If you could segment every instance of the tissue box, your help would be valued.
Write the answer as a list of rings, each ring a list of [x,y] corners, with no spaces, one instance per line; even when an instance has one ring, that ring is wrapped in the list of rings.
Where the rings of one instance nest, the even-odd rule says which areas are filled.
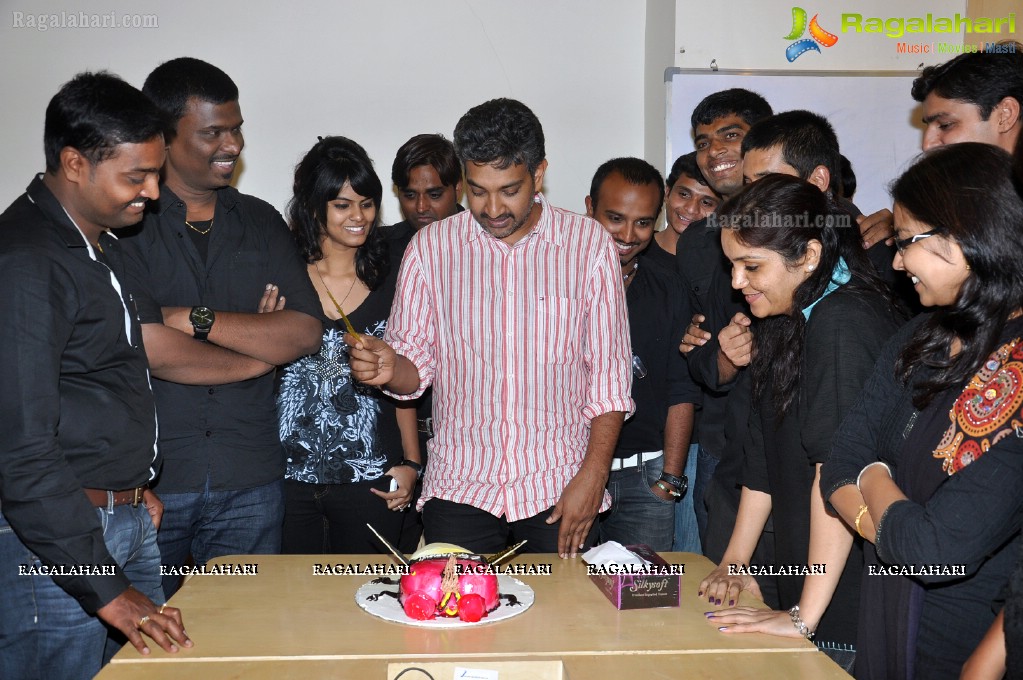
[[[669,565],[647,544],[624,546],[630,551],[650,562],[648,566],[640,567],[631,565],[611,566],[587,565],[587,572],[590,578],[618,610],[669,607],[676,607],[680,606],[681,590],[681,579],[685,569],[683,564]]]

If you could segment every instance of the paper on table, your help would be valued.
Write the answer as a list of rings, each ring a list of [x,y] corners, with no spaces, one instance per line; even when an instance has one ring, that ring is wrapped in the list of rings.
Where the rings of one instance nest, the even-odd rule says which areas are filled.
[[[623,545],[614,541],[609,541],[592,548],[581,556],[587,564],[602,566],[611,565],[633,565],[642,566],[650,564],[647,560],[626,549]]]

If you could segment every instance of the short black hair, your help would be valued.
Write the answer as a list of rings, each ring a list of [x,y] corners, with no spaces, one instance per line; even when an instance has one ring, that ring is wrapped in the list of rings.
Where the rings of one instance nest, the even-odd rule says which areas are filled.
[[[589,194],[594,210],[598,203],[598,194],[603,183],[611,173],[618,173],[630,184],[637,186],[655,185],[659,190],[658,209],[657,214],[659,215],[665,192],[663,177],[655,167],[646,161],[635,157],[620,157],[606,161],[598,167],[592,179]]]
[[[404,189],[408,186],[410,173],[414,167],[428,165],[434,168],[444,186],[455,186],[461,179],[461,168],[452,142],[440,134],[421,134],[411,137],[397,152],[391,168],[391,180],[398,189]]]
[[[162,63],[152,71],[146,79],[142,91],[166,114],[170,127],[167,136],[172,136],[180,119],[184,116],[189,99],[193,98],[218,105],[238,100],[239,94],[237,86],[225,72],[215,66],[199,59],[188,57],[181,57]]]
[[[997,103],[1006,97],[1013,97],[1023,108],[1023,51],[1001,53],[966,53],[939,65],[927,66],[913,82],[911,92],[914,99],[921,103],[932,92],[943,98],[968,102],[978,107],[982,119],[987,121]]]
[[[47,106],[44,127],[44,151],[47,172],[56,172],[60,164],[60,153],[63,148],[71,147],[79,151],[93,164],[97,164],[113,156],[117,145],[145,142],[161,135],[166,127],[165,118],[157,107],[141,92],[115,75],[107,72],[82,72],[63,85]]]
[[[837,181],[833,176],[831,188],[833,192],[837,189],[840,189],[840,195],[850,202],[853,198],[857,187],[857,179],[851,163],[845,155],[840,155],[841,171],[841,176]]]
[[[347,182],[355,192],[372,200],[377,212],[366,241],[356,252],[356,275],[372,290],[378,288],[386,278],[390,268],[388,243],[383,231],[378,227],[382,197],[382,185],[364,148],[353,140],[340,136],[322,137],[307,153],[295,168],[293,195],[287,207],[290,228],[301,253],[307,263],[313,263],[323,258],[321,240],[326,230],[327,211],[328,203],[334,200]]]
[[[681,176],[686,176],[705,186],[709,185],[699,168],[696,159],[696,152],[694,151],[678,157],[673,164],[669,172],[666,182],[666,190],[669,192]]]
[[[771,106],[760,94],[741,88],[733,88],[714,93],[704,98],[695,108],[691,117],[691,125],[694,133],[698,125],[708,125],[721,118],[732,115],[738,115],[748,125],[752,125],[758,121],[773,114]]]
[[[751,127],[742,140],[742,154],[752,150],[763,150],[781,146],[783,160],[798,172],[801,179],[808,179],[816,166],[824,166],[832,177],[839,177],[841,173],[840,156],[838,139],[834,129],[824,116],[805,110],[794,110],[781,113],[762,119]]]
[[[454,131],[453,142],[459,159],[464,167],[469,162],[481,164],[496,164],[498,168],[504,169],[512,165],[524,164],[532,175],[545,158],[545,142],[542,127],[537,117],[527,106],[516,100],[498,97],[470,109],[458,122]]]

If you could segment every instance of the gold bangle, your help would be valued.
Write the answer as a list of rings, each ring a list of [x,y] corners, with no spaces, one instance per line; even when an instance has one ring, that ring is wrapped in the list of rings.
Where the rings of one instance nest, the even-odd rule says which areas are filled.
[[[864,504],[860,506],[860,507],[855,519],[854,523],[856,531],[861,538],[866,538],[863,533],[861,527],[861,521],[864,515],[868,510],[868,506]]]

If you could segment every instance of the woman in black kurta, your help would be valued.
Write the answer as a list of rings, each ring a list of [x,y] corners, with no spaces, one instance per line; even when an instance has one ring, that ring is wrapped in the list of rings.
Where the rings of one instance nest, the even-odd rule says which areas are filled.
[[[717,612],[708,618],[728,632],[767,632],[780,635],[814,637],[817,644],[843,666],[850,669],[855,652],[856,616],[861,555],[849,532],[837,518],[826,516],[815,480],[840,421],[856,399],[880,351],[901,320],[885,288],[865,258],[852,227],[829,213],[836,209],[818,189],[797,179],[778,175],[761,180],[724,205],[720,211],[725,225],[736,219],[738,229],[723,229],[722,245],[733,266],[733,287],[741,288],[759,322],[753,331],[755,350],[752,360],[755,393],[739,517],[721,567],[700,586],[718,605],[721,591],[731,594],[726,605],[733,602],[736,588],[751,586],[748,580],[728,578],[727,564],[745,565],[750,555],[749,539],[760,531],[768,513],[774,514],[776,566],[785,571],[778,576],[779,600],[785,611],[775,612],[738,607]],[[776,219],[805,215],[804,226],[775,227]]]
[[[862,595],[857,677],[889,680],[958,678],[962,665],[998,613],[1017,554],[1023,510],[1023,329],[1023,268],[1018,257],[1023,250],[1023,203],[1011,188],[1009,155],[991,145],[963,143],[929,152],[893,185],[898,246],[895,267],[911,276],[922,304],[933,309],[902,330],[883,353],[859,401],[841,427],[821,476],[822,491],[842,517],[872,543]]]

